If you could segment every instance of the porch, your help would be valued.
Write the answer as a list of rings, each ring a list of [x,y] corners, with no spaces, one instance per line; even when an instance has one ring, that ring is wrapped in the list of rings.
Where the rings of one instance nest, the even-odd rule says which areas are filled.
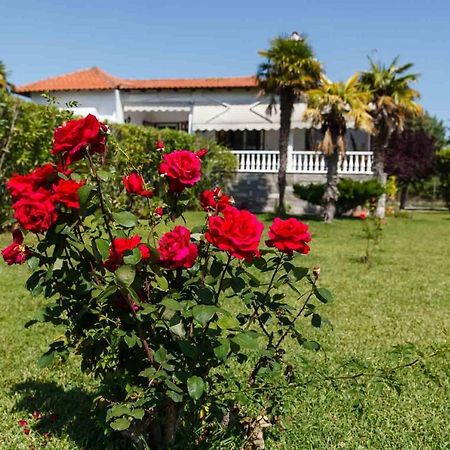
[[[233,153],[237,156],[238,162],[237,172],[264,173],[277,173],[279,168],[279,152],[276,150],[234,150]],[[324,156],[320,152],[310,151],[288,151],[287,173],[298,174],[326,174],[327,170],[326,164]],[[339,174],[344,175],[370,175],[373,173],[372,168],[372,161],[373,155],[371,151],[347,151],[345,156],[340,158],[338,169]]]

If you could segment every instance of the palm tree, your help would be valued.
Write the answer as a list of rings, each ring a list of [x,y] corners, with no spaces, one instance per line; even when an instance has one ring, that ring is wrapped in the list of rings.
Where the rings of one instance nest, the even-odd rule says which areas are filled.
[[[345,82],[332,82],[322,75],[321,87],[308,91],[307,104],[307,109],[305,113],[305,118],[311,120],[312,125],[320,126],[323,136],[318,144],[318,148],[325,156],[327,167],[327,182],[323,199],[324,203],[324,219],[326,223],[331,222],[334,217],[339,194],[337,186],[338,182],[338,168],[339,156],[345,154],[346,148],[345,136],[348,123],[367,132],[372,132],[373,126],[372,118],[369,112],[370,93],[361,90],[358,80],[360,75],[356,73]]]
[[[258,53],[266,59],[260,64],[257,73],[257,77],[262,93],[270,96],[271,100],[269,107],[269,113],[276,104],[276,98],[279,97],[280,111],[279,156],[278,188],[279,192],[279,213],[283,215],[286,211],[285,204],[285,197],[288,143],[291,124],[291,118],[295,102],[299,101],[307,90],[318,86],[322,69],[320,64],[315,58],[311,47],[305,38],[294,32],[290,37],[280,36],[272,40],[269,49]]]
[[[407,119],[419,115],[423,109],[414,101],[419,97],[419,92],[411,88],[410,84],[418,79],[418,74],[407,73],[414,65],[410,63],[397,67],[398,58],[394,59],[388,67],[369,58],[370,68],[361,74],[360,81],[363,87],[371,93],[371,112],[374,122],[374,131],[372,145],[374,156],[373,171],[382,185],[386,186],[387,176],[385,169],[385,156],[390,138],[394,132],[402,132]],[[378,201],[377,212],[378,217],[384,217],[385,211],[386,196],[384,193]]]
[[[6,89],[7,91],[11,90],[13,86],[12,84],[8,82],[7,78],[8,74],[5,64],[0,60],[0,90]]]

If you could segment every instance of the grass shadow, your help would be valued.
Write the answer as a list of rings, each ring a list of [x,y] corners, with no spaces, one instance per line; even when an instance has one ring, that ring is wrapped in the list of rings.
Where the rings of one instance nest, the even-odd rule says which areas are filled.
[[[46,433],[50,434],[50,439],[56,436],[68,436],[80,449],[99,450],[116,450],[129,449],[129,443],[120,437],[105,436],[104,431],[101,427],[99,422],[92,412],[92,404],[96,393],[88,393],[77,387],[68,389],[53,382],[43,382],[35,380],[29,380],[12,386],[13,393],[18,396],[14,409],[15,412],[26,412],[23,418],[27,420],[35,435],[40,435],[46,440]],[[28,419],[35,416],[38,411],[38,417]]]

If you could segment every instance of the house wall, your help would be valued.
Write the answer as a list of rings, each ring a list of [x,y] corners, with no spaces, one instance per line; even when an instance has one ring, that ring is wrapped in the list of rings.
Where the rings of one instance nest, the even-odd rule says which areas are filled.
[[[58,106],[63,109],[67,109],[64,104],[73,101],[79,102],[79,106],[74,108],[70,108],[75,114],[86,115],[89,113],[96,115],[101,120],[105,120],[113,122],[121,122],[121,111],[117,111],[116,104],[116,96],[115,91],[69,91],[65,92],[55,92],[51,94],[56,98]],[[40,104],[45,104],[48,102],[38,93],[36,94],[31,94],[31,100]]]

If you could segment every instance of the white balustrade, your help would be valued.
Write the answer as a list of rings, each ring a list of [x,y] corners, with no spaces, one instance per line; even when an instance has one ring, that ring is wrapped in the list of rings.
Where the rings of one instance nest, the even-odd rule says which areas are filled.
[[[278,172],[279,164],[279,152],[275,150],[267,150],[263,151],[255,150],[237,150],[232,152],[237,156],[238,162],[238,172],[269,173],[274,173]],[[302,173],[325,174],[327,170],[325,157],[320,153],[312,151],[293,151],[288,159],[287,173]],[[338,169],[339,174],[372,174],[372,165],[373,153],[369,151],[348,151],[345,156],[340,158]]]

